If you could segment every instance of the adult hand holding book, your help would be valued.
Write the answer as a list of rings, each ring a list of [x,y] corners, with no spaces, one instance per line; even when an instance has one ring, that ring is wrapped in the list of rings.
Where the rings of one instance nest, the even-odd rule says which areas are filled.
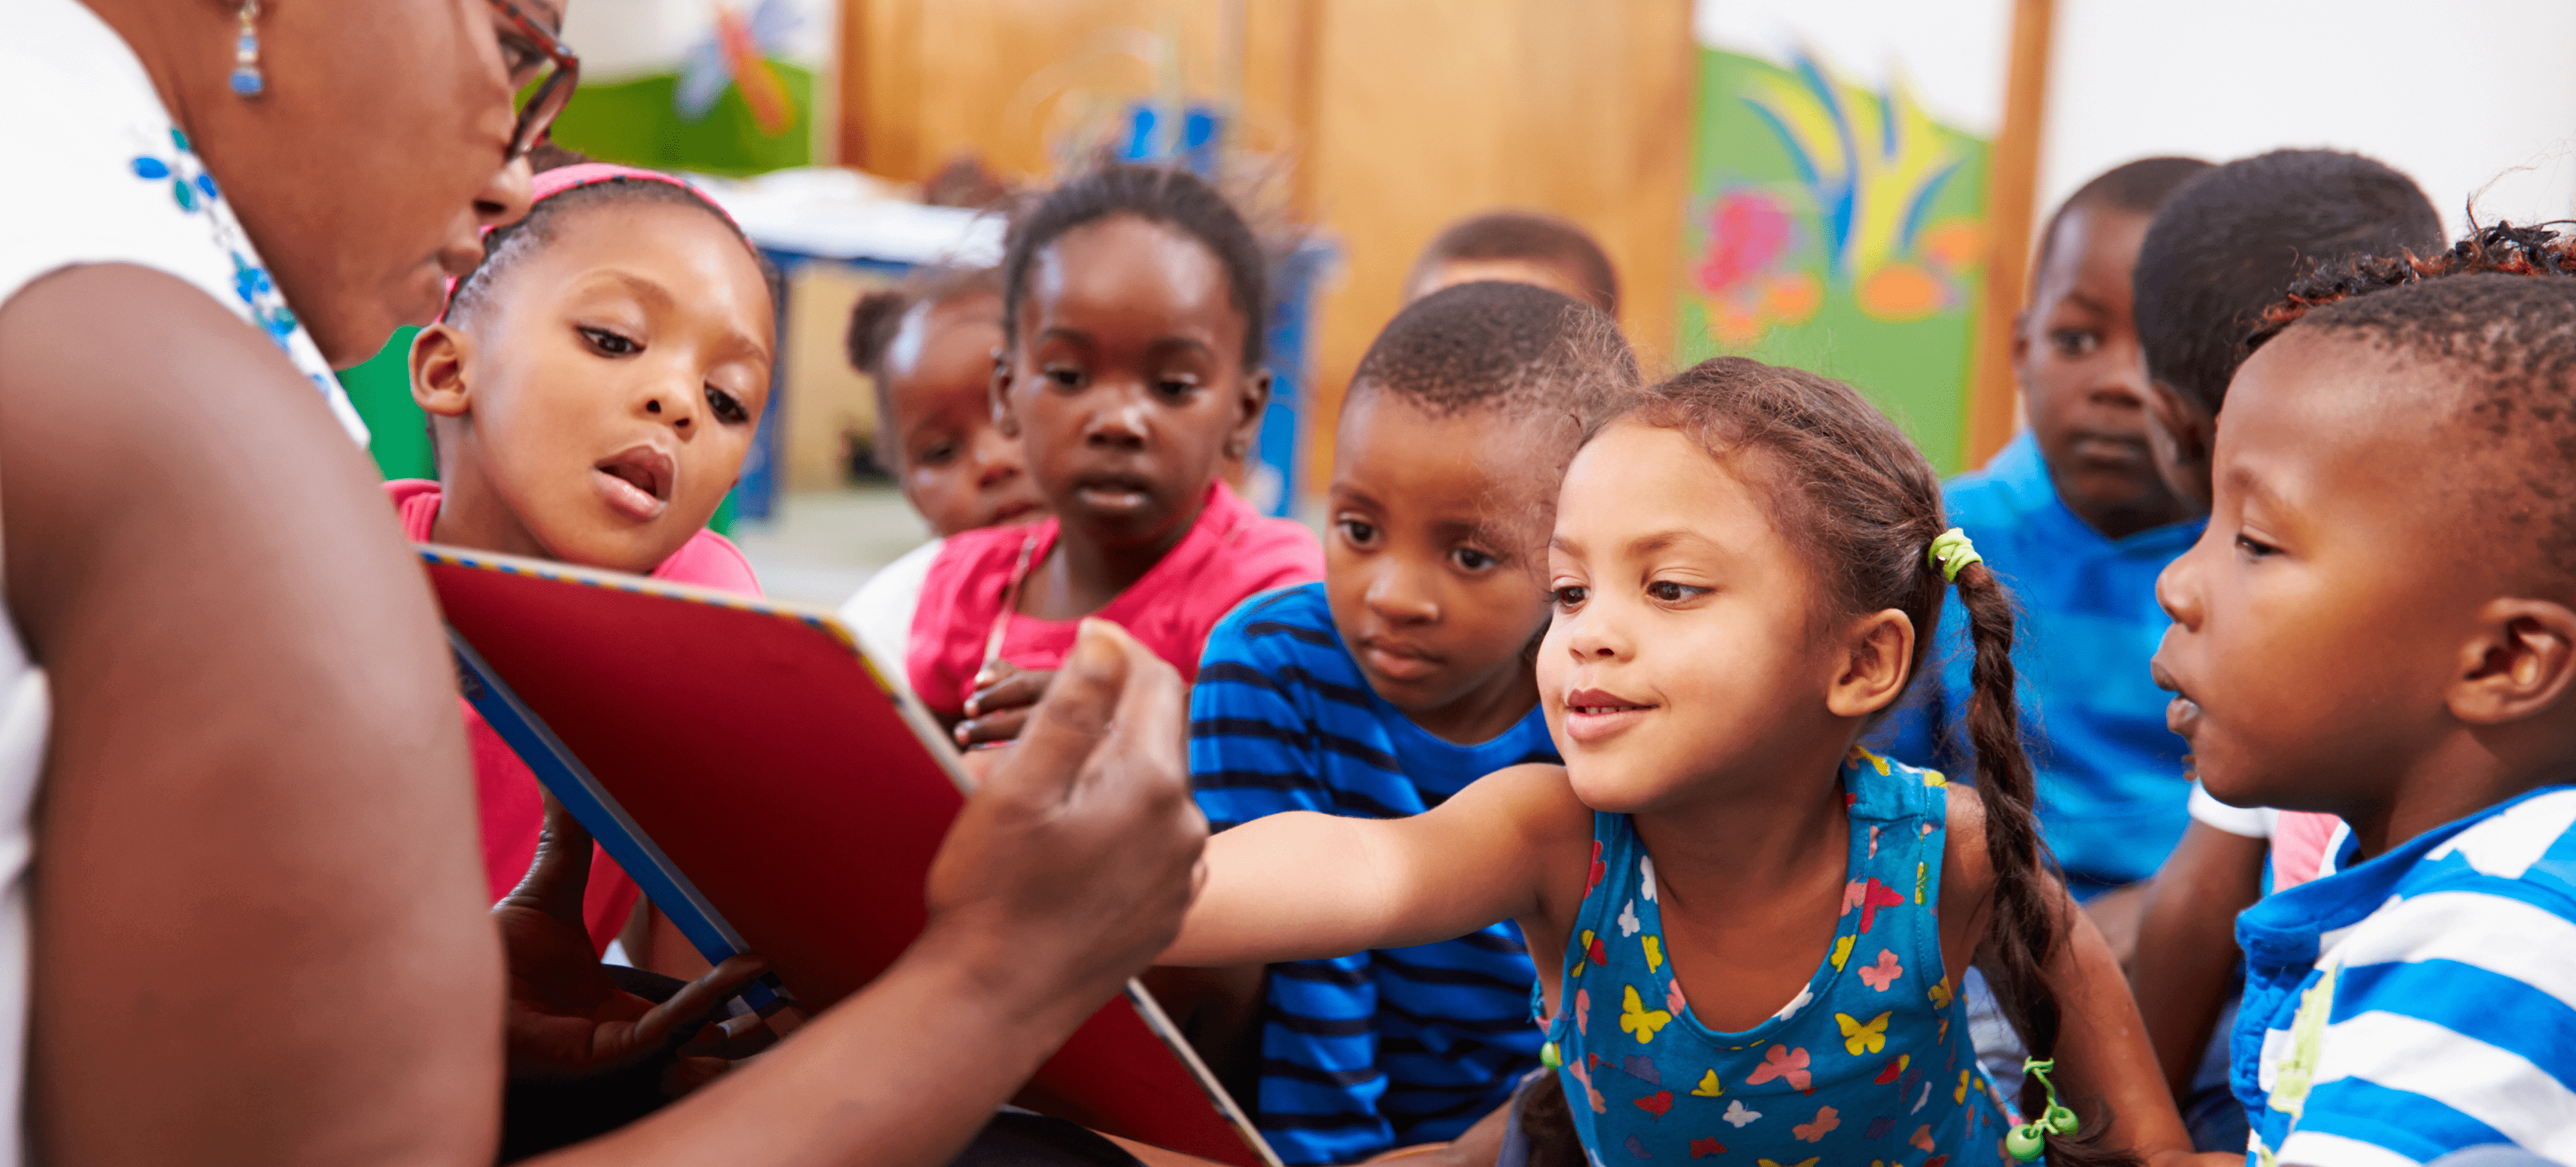
[[[1194,889],[1205,825],[1187,791],[1183,688],[1172,668],[1111,624],[1086,622],[1080,642],[1011,755],[968,800],[934,860],[927,887],[929,924],[902,956],[870,985],[821,1014],[772,1051],[642,1121],[547,1160],[633,1163],[739,1161],[787,1165],[859,1162],[926,1167],[946,1163],[1053,1050],[1174,936]]]
[[[930,871],[927,889],[930,923],[915,948],[951,943],[991,965],[985,975],[1007,983],[1043,972],[1032,1007],[1067,1010],[1059,1039],[1170,943],[1193,894],[1206,825],[1190,793],[1186,755],[1186,691],[1174,670],[1113,623],[1088,619],[1062,671],[1030,715],[1016,748],[993,770],[956,820]]]

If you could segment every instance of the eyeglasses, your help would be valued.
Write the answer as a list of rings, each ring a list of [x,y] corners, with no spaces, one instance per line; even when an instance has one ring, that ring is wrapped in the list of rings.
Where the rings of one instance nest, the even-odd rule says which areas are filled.
[[[569,101],[576,87],[579,73],[579,58],[561,39],[522,10],[513,0],[486,0],[529,42],[524,47],[503,43],[505,58],[532,50],[552,64],[552,69],[529,90],[519,112],[506,159],[514,160],[526,155],[545,137],[551,125]],[[533,61],[515,62],[505,60],[513,76]]]

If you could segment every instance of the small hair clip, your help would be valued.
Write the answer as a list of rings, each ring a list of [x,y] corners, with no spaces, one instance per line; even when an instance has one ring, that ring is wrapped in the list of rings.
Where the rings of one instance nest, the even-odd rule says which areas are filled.
[[[2025,1059],[2024,1074],[2038,1078],[2044,1088],[2049,1103],[2040,1119],[2013,1127],[2005,1139],[2005,1149],[2015,1160],[2026,1163],[2038,1160],[2043,1153],[2046,1135],[2071,1136],[2080,1128],[2080,1120],[2072,1110],[2060,1104],[2054,1082],[2048,1077],[2054,1068],[2054,1060]]]
[[[1971,541],[1962,529],[1953,527],[1934,538],[1929,545],[1928,561],[1942,570],[1946,582],[1955,583],[1959,572],[1968,566],[1982,562],[1982,556],[1975,550]]]

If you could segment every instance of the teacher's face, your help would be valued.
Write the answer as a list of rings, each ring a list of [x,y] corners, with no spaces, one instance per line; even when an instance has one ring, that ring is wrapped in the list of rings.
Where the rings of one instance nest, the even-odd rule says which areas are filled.
[[[533,77],[533,65],[514,77],[505,63],[531,57],[515,49],[522,38],[486,0],[372,0],[368,3],[277,3],[261,21],[261,53],[268,93],[254,101],[237,98],[225,86],[230,31],[201,55],[207,76],[181,89],[203,155],[289,301],[331,363],[342,368],[373,356],[399,324],[429,322],[440,308],[445,278],[468,270],[480,255],[479,228],[521,217],[529,201],[527,164],[504,159],[515,123],[514,90]],[[565,0],[519,0],[539,24],[560,28]]]

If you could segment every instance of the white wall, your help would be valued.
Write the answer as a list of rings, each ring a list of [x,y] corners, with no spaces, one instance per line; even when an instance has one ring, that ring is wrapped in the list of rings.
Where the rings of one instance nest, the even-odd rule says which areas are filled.
[[[2057,0],[2036,222],[2088,178],[2126,160],[2177,153],[2221,161],[2279,147],[2331,147],[2369,154],[2415,177],[2456,233],[2464,227],[2463,202],[2476,191],[2481,221],[2576,217],[2576,73],[2562,59],[2576,39],[2575,0]],[[2010,27],[2010,0],[1696,0],[1693,25],[1699,43],[1778,60],[1799,43],[1852,80],[1874,86],[1897,74],[1945,123],[1988,136],[1999,127]]]
[[[2415,177],[2455,233],[2464,227],[2462,201],[2477,190],[2480,221],[2557,219],[2576,214],[2576,76],[2561,60],[2576,37],[2576,4],[2565,0],[2129,0],[2058,0],[2040,175],[2040,216],[2093,175],[2132,158],[2182,153],[2220,162],[2277,147],[2334,147],[2368,154]]]
[[[2001,126],[2012,5],[2007,0],[1696,0],[1693,32],[1699,44],[1781,63],[1802,46],[1840,78],[1875,90],[1898,78],[1932,116],[1957,129],[1991,138]]]
[[[628,80],[639,75],[671,72],[693,43],[707,37],[713,24],[715,8],[721,3],[747,14],[757,10],[762,0],[580,0],[569,5],[563,39],[581,55],[584,78],[606,82]],[[802,19],[784,45],[767,46],[774,55],[819,69],[827,66],[835,50],[838,5],[830,0],[789,0]]]

